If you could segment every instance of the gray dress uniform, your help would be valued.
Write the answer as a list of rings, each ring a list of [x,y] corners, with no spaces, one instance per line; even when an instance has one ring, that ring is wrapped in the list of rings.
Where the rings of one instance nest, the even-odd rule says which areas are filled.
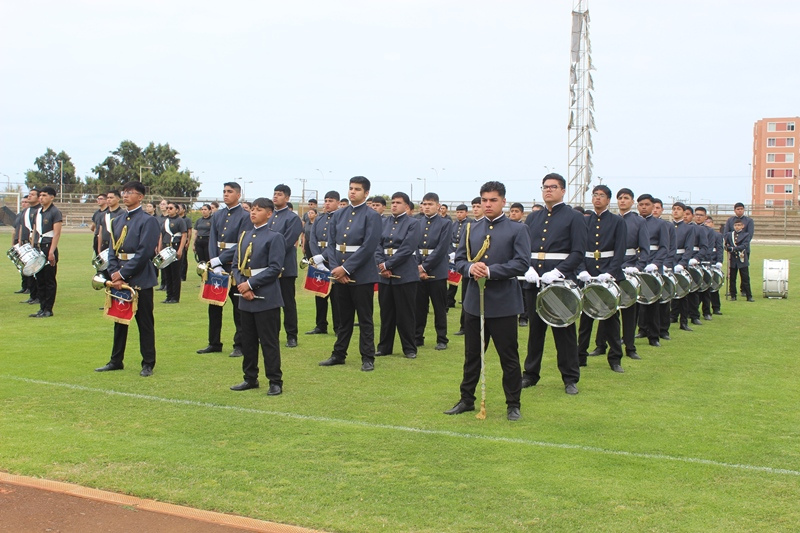
[[[452,225],[452,248],[451,252],[455,252],[460,242],[462,233],[466,227],[466,224],[472,220],[467,216],[463,221],[453,220]],[[456,296],[458,288],[458,285],[452,285],[448,284],[447,295],[447,308],[455,308],[456,304]],[[463,288],[467,282],[462,280],[462,301],[463,299]]]
[[[449,255],[452,249],[452,222],[436,213],[431,217],[424,216],[418,219],[421,227],[421,233],[417,253],[417,259],[418,263],[432,279],[423,279],[417,290],[416,303],[416,316],[415,341],[417,346],[423,346],[429,305],[429,301],[433,308],[434,316],[434,324],[437,336],[437,348],[441,349],[447,345],[449,341],[447,334],[447,280],[449,269]]]
[[[674,261],[675,266],[680,265],[685,269],[689,267],[689,260],[695,258],[699,251],[697,244],[696,225],[692,224],[687,224],[683,220],[672,223],[676,235]],[[682,329],[688,327],[688,322],[690,318],[690,308],[695,305],[696,297],[695,293],[691,293],[684,298],[671,301],[671,322],[679,322]]]
[[[732,300],[737,300],[737,289],[736,285],[737,277],[741,275],[741,293],[749,299],[752,299],[752,292],[750,284],[749,269],[749,247],[751,240],[751,236],[748,232],[744,230],[740,232],[732,232],[725,235],[724,240],[725,249],[729,251],[729,290]]]
[[[275,211],[266,224],[271,230],[284,236],[285,244],[285,258],[283,264],[283,272],[279,282],[284,303],[283,309],[284,319],[284,328],[287,339],[287,345],[296,345],[298,333],[298,321],[295,291],[298,272],[297,253],[296,244],[303,229],[301,218],[287,207]]]
[[[311,236],[309,241],[310,255],[312,256],[322,255],[328,243],[331,221],[336,211],[319,213],[312,227]],[[328,330],[328,322],[327,318],[328,310],[328,301],[331,300],[332,319],[334,331],[338,329],[339,319],[338,309],[333,300],[332,292],[325,297],[316,296],[315,301],[316,306],[315,327],[309,334],[325,334]]]

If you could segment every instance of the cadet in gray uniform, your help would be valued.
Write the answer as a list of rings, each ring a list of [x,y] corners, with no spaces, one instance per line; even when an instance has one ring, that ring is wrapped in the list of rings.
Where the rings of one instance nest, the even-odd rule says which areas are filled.
[[[417,254],[419,276],[421,283],[417,290],[416,303],[416,321],[415,342],[417,346],[423,346],[429,305],[432,304],[434,315],[434,324],[437,336],[435,350],[445,350],[449,341],[447,334],[447,309],[446,304],[448,268],[448,260],[451,248],[452,236],[452,224],[450,220],[442,218],[438,213],[439,207],[439,196],[435,193],[428,193],[423,197],[422,206],[423,216],[419,218],[421,226],[421,234]]]
[[[286,254],[283,264],[283,271],[279,281],[283,301],[284,327],[287,339],[286,346],[292,348],[297,347],[298,323],[295,289],[298,273],[297,252],[296,245],[303,230],[302,221],[288,206],[291,190],[287,185],[279,184],[274,189],[273,201],[275,210],[268,222],[269,229],[283,235],[285,240]]]
[[[704,224],[711,229],[714,245],[711,250],[711,261],[717,268],[721,270],[723,266],[723,252],[724,242],[723,235],[715,229],[714,224],[713,217],[707,214]],[[714,291],[710,291],[712,314],[717,315],[722,315],[721,308],[721,304],[719,290]]]
[[[725,249],[730,253],[729,259],[730,269],[729,289],[732,301],[737,300],[737,289],[736,287],[737,275],[741,275],[741,292],[746,298],[748,302],[753,302],[749,273],[749,248],[751,237],[745,230],[745,223],[741,220],[735,220],[733,224],[734,226],[734,231],[725,235],[724,240]]]
[[[672,207],[673,226],[676,233],[676,249],[674,257],[675,261],[674,272],[680,272],[698,262],[694,257],[696,253],[694,249],[696,241],[695,227],[687,224],[684,220],[684,213],[686,206],[681,202],[675,202]],[[679,300],[672,300],[672,307],[671,318],[673,323],[680,322],[680,329],[687,331],[693,331],[688,325],[690,302],[689,294],[686,297]]]
[[[467,216],[467,206],[464,204],[459,204],[456,209],[456,219],[452,221],[452,248],[450,251],[450,263],[454,267],[454,260],[455,252],[459,244],[462,234],[467,222],[472,221]],[[447,299],[447,309],[456,307],[456,296],[458,289],[458,285],[454,285],[448,284]],[[462,295],[463,298],[463,290]]]
[[[324,265],[323,251],[327,248],[330,235],[331,222],[335,213],[339,208],[340,194],[336,191],[328,191],[325,195],[323,212],[319,214],[313,225],[309,245],[312,260],[317,268],[321,267],[327,269]],[[328,334],[328,302],[331,301],[332,320],[334,332],[338,329],[339,319],[338,309],[333,299],[333,291],[325,297],[315,296],[315,303],[316,307],[315,328],[305,333],[310,335],[317,334]]]

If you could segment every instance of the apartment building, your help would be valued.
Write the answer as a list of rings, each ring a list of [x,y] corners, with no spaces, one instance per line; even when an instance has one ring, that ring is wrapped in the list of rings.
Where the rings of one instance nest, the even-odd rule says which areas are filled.
[[[800,116],[790,118],[765,118],[755,122],[752,167],[752,204],[772,206],[798,206],[798,174],[800,174]]]

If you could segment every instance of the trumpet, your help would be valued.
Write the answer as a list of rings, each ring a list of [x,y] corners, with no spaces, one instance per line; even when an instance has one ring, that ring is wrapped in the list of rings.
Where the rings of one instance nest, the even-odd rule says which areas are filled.
[[[197,264],[196,271],[197,275],[201,277],[201,278],[208,272],[209,266],[207,262],[201,262]]]

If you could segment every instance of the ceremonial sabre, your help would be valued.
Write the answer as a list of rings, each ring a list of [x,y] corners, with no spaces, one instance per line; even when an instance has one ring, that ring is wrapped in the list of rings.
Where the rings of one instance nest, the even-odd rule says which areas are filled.
[[[485,364],[485,344],[484,317],[485,313],[484,300],[484,290],[486,278],[482,277],[477,280],[479,291],[480,326],[480,346],[481,368],[480,377],[481,375],[481,402],[480,411],[476,414],[476,418],[482,420],[486,418],[486,411],[485,407],[486,393]]]

